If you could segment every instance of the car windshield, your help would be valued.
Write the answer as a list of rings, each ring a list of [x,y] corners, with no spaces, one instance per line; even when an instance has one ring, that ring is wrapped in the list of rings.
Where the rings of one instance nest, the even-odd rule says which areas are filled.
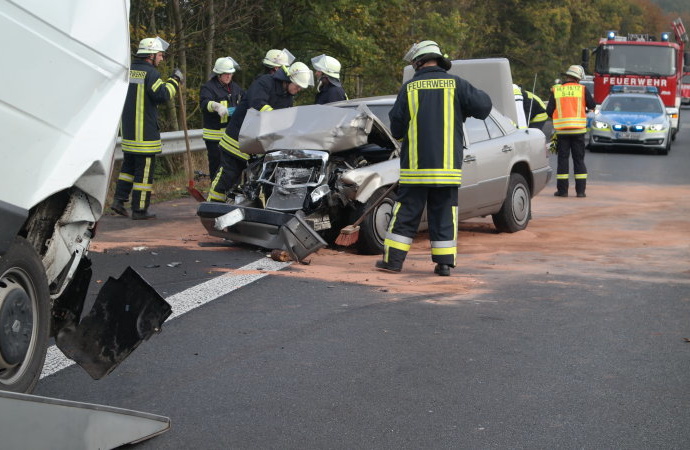
[[[615,112],[656,113],[661,114],[665,110],[657,97],[637,97],[611,96],[602,105],[601,112]]]
[[[649,45],[605,44],[597,48],[595,68],[596,72],[602,74],[629,75],[644,75],[671,76],[676,72],[676,64],[673,47]]]

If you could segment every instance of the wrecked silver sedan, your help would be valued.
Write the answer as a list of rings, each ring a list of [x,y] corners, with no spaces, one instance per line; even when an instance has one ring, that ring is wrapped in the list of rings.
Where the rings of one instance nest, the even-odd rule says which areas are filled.
[[[353,222],[399,178],[399,144],[388,132],[388,112],[396,99],[394,95],[340,102],[337,106],[311,105],[260,113],[250,110],[240,135],[241,150],[252,155],[240,186],[228,204],[202,203],[197,212],[210,235],[269,249],[284,249],[295,259],[301,261],[309,254],[334,242],[342,227]],[[491,215],[498,231],[515,232],[525,228],[531,217],[531,198],[544,188],[551,175],[543,132],[535,129],[518,130],[510,119],[494,109],[486,120],[468,118],[465,124],[466,146],[463,163],[463,182],[459,197],[459,220]],[[356,246],[361,253],[374,254],[382,252],[385,233],[392,214],[395,196],[392,191],[361,224]],[[426,216],[419,229],[427,229]]]

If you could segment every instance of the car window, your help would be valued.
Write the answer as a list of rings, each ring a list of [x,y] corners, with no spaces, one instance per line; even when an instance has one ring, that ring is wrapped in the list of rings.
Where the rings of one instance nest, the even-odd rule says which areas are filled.
[[[492,139],[504,136],[503,135],[503,132],[495,121],[490,115],[485,121],[485,123],[488,129],[491,140]]]
[[[484,121],[469,116],[466,120],[465,125],[468,135],[468,139],[470,144],[487,140],[489,139],[489,133],[486,125]]]
[[[607,99],[602,106],[602,111],[607,112],[636,112],[661,113],[665,110],[664,109],[658,98],[653,96],[647,97],[636,97],[614,96]]]
[[[393,105],[368,105],[368,107],[375,116],[389,128],[390,128],[390,124],[389,113]]]

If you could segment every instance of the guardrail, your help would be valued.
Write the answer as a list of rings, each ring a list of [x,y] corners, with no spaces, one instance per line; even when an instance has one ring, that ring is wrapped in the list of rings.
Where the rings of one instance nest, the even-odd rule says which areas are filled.
[[[165,132],[161,133],[162,149],[162,155],[168,155],[182,153],[186,152],[186,147],[184,135],[184,131],[174,131],[172,132]],[[206,150],[205,144],[202,137],[202,129],[196,129],[194,130],[188,130],[188,134],[190,142],[190,149],[192,152],[197,151]],[[121,161],[123,157],[121,146],[121,138],[118,137],[115,149],[115,160]]]

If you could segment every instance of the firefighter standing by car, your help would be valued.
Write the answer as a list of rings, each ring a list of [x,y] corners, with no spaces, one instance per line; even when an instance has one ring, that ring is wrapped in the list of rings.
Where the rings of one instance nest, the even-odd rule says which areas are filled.
[[[420,223],[422,212],[427,204],[432,261],[436,263],[434,272],[441,276],[450,276],[450,268],[455,266],[457,249],[458,190],[461,184],[463,149],[463,122],[469,116],[484,119],[490,114],[492,104],[489,96],[466,81],[447,72],[451,67],[451,62],[442,54],[437,42],[427,40],[413,45],[404,57],[415,69],[414,77],[403,85],[389,114],[392,134],[396,139],[402,139],[399,187],[391,221],[385,238],[383,260],[376,262],[376,268],[386,271],[400,272]]]
[[[272,74],[265,74],[256,79],[249,88],[230,119],[220,142],[221,156],[221,165],[213,180],[207,201],[225,202],[227,198],[227,192],[237,184],[250,156],[240,150],[238,140],[241,127],[249,108],[253,108],[260,112],[264,112],[293,106],[293,98],[300,90],[314,85],[313,73],[304,63],[296,62],[289,67],[284,66]]]
[[[311,62],[315,72],[315,77],[318,82],[316,87],[317,93],[315,97],[315,104],[325,104],[344,100],[348,99],[340,81],[340,74],[341,64],[337,59],[327,55],[323,54],[316,57],[312,58]]]
[[[132,194],[132,220],[151,219],[157,217],[148,211],[154,178],[155,155],[161,152],[161,145],[157,106],[172,100],[184,79],[182,72],[178,69],[174,70],[172,75],[165,83],[156,68],[162,60],[169,44],[160,38],[142,38],[130,70],[129,86],[123,110],[121,124],[123,161],[117,184],[111,209],[120,215],[129,216],[124,205]]]
[[[200,106],[203,122],[203,138],[207,149],[209,168],[209,175],[212,180],[220,165],[220,156],[219,143],[229,119],[239,102],[244,91],[237,83],[232,80],[233,75],[240,65],[230,56],[217,58],[213,70],[214,75],[200,88]]]
[[[586,197],[587,170],[584,162],[585,152],[585,136],[587,124],[586,111],[595,109],[596,104],[586,87],[578,82],[584,78],[584,69],[578,65],[571,65],[564,74],[565,78],[564,83],[553,86],[546,110],[547,114],[552,117],[553,125],[557,138],[556,144],[558,160],[556,180],[557,180],[557,190],[554,195],[560,197],[567,197],[569,185],[569,159],[572,152],[576,193],[577,197]]]

